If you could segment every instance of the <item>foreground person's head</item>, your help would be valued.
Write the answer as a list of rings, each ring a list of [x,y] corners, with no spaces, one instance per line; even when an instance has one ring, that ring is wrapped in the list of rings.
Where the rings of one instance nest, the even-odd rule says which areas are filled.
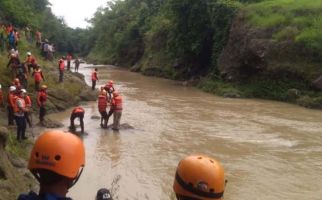
[[[85,164],[85,151],[83,143],[78,137],[70,133],[68,133],[58,130],[53,130],[42,133],[34,144],[30,157],[28,167],[40,184],[40,190],[39,194],[44,194],[48,193],[63,197],[65,197],[68,191],[78,180]]]
[[[201,155],[192,155],[185,158],[180,161],[177,167],[173,188],[175,193],[178,200],[222,200],[225,188],[225,183],[224,170],[220,163],[214,159],[207,156]]]

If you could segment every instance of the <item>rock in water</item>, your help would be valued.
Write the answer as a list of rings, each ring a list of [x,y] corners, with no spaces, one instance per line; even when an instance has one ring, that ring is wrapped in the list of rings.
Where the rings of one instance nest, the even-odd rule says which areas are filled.
[[[135,128],[127,123],[123,123],[125,124],[120,124],[120,130],[134,129]],[[112,129],[113,128],[113,124],[111,124],[107,126],[107,129]]]
[[[99,120],[101,117],[99,116],[91,116],[91,119]]]
[[[40,121],[37,125],[48,128],[59,128],[64,126],[62,123],[55,121],[47,119],[45,119],[41,124]]]

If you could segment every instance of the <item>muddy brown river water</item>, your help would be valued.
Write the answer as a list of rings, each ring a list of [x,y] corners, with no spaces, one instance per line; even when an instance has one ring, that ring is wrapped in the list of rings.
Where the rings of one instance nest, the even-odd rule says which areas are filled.
[[[111,189],[115,199],[134,199],[165,200],[174,199],[172,187],[176,166],[181,158],[191,153],[201,153],[213,156],[222,162],[225,169],[228,182],[225,193],[226,200],[322,200],[322,111],[307,109],[293,105],[270,101],[243,99],[230,99],[218,97],[200,91],[196,89],[183,87],[170,80],[148,77],[111,67],[99,67],[99,86],[112,78],[115,82],[115,88],[119,90],[124,98],[124,109],[121,122],[131,124],[135,129],[116,132],[100,129],[98,120],[91,119],[91,116],[99,115],[96,102],[89,102],[83,105],[86,111],[85,116],[85,129],[89,134],[83,137],[86,149],[86,165],[83,173],[77,185],[72,188],[68,195],[77,200],[86,200],[95,199],[96,191],[103,186]],[[51,115],[51,118],[60,119],[68,127],[70,110],[63,113]],[[90,66],[81,65],[81,72],[86,75],[86,79],[89,84],[91,70]]]

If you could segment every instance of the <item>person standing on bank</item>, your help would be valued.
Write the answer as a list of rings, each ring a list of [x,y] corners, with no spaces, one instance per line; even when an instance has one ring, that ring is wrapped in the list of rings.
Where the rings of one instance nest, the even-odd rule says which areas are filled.
[[[80,61],[78,57],[76,57],[74,61],[75,67],[75,72],[79,72],[78,71],[80,65]]]
[[[64,59],[66,58],[62,57],[59,61],[58,63],[59,75],[59,81],[60,83],[63,82],[64,71],[65,69],[65,64]]]
[[[26,89],[21,89],[21,91],[22,91],[24,95],[24,99],[27,110],[24,114],[25,114],[25,117],[26,121],[31,129],[32,125],[31,116],[32,103],[30,97],[27,93]]]
[[[16,87],[14,86],[10,86],[9,91],[7,97],[7,104],[8,122],[8,126],[10,126],[14,125],[14,111],[13,109],[15,105],[16,91]]]
[[[27,109],[26,104],[24,98],[25,93],[21,90],[20,90],[17,96],[14,107],[14,114],[17,127],[17,140],[19,141],[27,139],[27,138],[25,135],[26,125],[25,112],[29,112],[28,107]]]
[[[96,83],[98,80],[97,72],[98,70],[99,69],[95,68],[92,73],[91,77],[92,81],[92,90],[95,90]]]

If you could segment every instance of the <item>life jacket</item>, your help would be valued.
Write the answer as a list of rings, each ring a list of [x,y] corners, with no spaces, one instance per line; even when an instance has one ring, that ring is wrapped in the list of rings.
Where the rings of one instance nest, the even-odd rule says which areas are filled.
[[[28,64],[35,64],[36,62],[35,58],[31,55],[32,56],[27,56],[26,61],[24,61]]]
[[[115,111],[122,111],[123,107],[122,106],[122,96],[119,95],[119,96],[114,97],[113,100],[113,107]]]
[[[9,92],[7,98],[7,100],[8,106],[13,107],[15,103],[15,100],[16,96],[12,93]]]
[[[98,72],[94,71],[92,73],[92,80],[95,81],[97,80],[97,73]]]
[[[8,38],[10,43],[11,43],[15,42],[15,35],[13,31],[12,30],[9,34]]]
[[[34,76],[35,82],[39,82],[42,81],[42,73],[40,69],[39,70],[35,70],[34,72]]]
[[[106,111],[107,105],[107,97],[104,95],[100,94],[98,97],[98,108],[99,112],[101,112]]]
[[[80,113],[84,113],[84,109],[81,107],[78,107],[74,108],[72,112],[73,114]]]
[[[70,61],[72,60],[72,56],[71,55],[67,55],[67,60]]]
[[[65,63],[63,59],[60,59],[59,62],[59,69],[63,71],[65,68]]]
[[[26,108],[26,105],[25,100],[20,97],[17,97],[15,100],[14,106],[13,107],[14,113],[21,113],[22,112],[20,108],[18,107],[17,102],[19,99],[21,101],[22,105],[21,107],[24,109]]]
[[[41,91],[38,93],[37,102],[38,106],[40,106],[44,104],[46,102],[47,98],[47,93],[45,91]]]
[[[31,107],[32,105],[32,103],[30,98],[27,94],[24,99],[26,106],[27,107]]]

